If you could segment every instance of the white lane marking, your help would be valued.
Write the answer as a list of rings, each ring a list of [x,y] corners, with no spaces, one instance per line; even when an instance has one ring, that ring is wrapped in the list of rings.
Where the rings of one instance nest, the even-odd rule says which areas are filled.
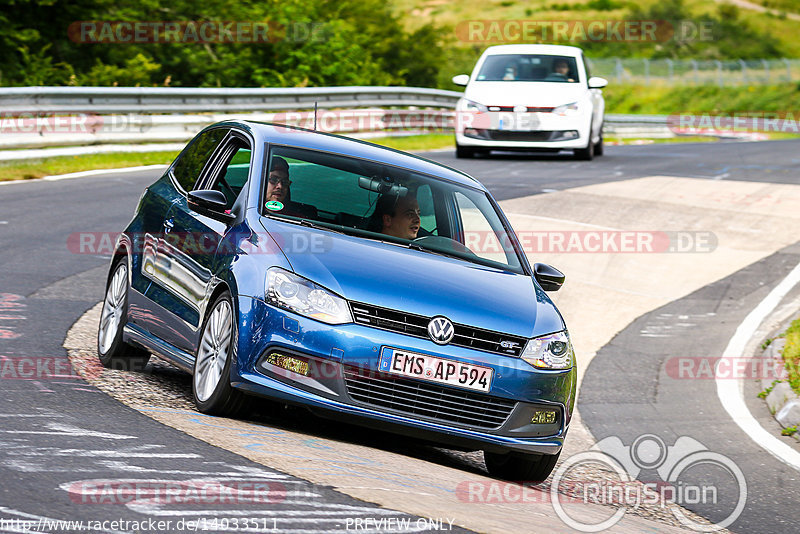
[[[59,175],[45,176],[40,179],[48,181],[58,181],[66,179],[70,179],[115,173],[124,173],[163,168],[166,168],[170,165],[147,165],[145,166],[139,166],[114,169],[101,169],[77,172]]]
[[[144,453],[128,452],[117,450],[93,450],[71,449],[54,449],[40,448],[36,451],[18,452],[8,452],[9,455],[26,456],[43,456],[47,457],[56,456],[104,457],[112,457],[123,456],[127,458],[201,458],[200,455],[192,453]]]
[[[45,426],[50,430],[46,431],[16,430],[4,430],[0,431],[4,433],[19,434],[31,434],[54,435],[89,437],[120,440],[129,439],[136,439],[136,436],[116,434],[100,432],[84,429],[70,425],[55,423],[49,423]]]
[[[100,169],[57,175],[46,176],[39,179],[27,179],[0,181],[0,186],[25,183],[40,183],[43,181],[58,181],[68,179],[78,178],[101,175],[135,172],[146,170],[165,169],[170,165],[148,165],[146,166],[140,166],[110,169]]]
[[[0,221],[0,225],[5,225],[9,223],[8,221]]]
[[[800,453],[765,430],[751,414],[745,403],[742,380],[732,380],[718,370],[723,360],[719,360],[715,374],[718,397],[723,406],[733,420],[754,442],[781,461],[800,472]],[[798,264],[745,318],[739,326],[724,352],[722,358],[741,358],[747,344],[766,317],[779,305],[781,301],[800,281],[800,264]]]
[[[531,218],[556,222],[590,227],[599,229],[615,231],[620,231],[620,229],[604,226],[564,219],[518,213],[513,212],[508,210],[504,210],[508,218],[515,217]]]
[[[0,414],[0,418],[8,417],[9,418],[33,418],[37,417],[56,418],[60,418],[65,416],[58,414]]]

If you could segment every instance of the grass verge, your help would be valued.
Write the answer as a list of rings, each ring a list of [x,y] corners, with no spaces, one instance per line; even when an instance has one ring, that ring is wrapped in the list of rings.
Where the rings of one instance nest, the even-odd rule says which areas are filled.
[[[178,154],[174,151],[158,152],[128,153],[116,153],[46,158],[38,160],[15,161],[0,163],[0,181],[40,178],[44,176],[70,173],[98,169],[107,169],[158,164],[169,164]]]
[[[792,388],[796,393],[800,394],[800,319],[795,319],[785,333],[786,342],[782,352],[785,366],[788,376],[788,380]]]

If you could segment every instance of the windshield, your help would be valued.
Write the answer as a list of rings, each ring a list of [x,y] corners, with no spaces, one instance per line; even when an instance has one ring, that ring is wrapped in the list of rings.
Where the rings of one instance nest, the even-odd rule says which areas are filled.
[[[485,192],[444,181],[408,170],[364,160],[310,150],[273,146],[270,151],[268,176],[264,183],[262,215],[318,226],[368,239],[385,241],[424,252],[445,255],[469,262],[523,273],[521,263],[498,214]]]
[[[564,83],[580,83],[576,58],[569,56],[522,54],[503,54],[487,56],[475,80],[480,81],[526,81]]]

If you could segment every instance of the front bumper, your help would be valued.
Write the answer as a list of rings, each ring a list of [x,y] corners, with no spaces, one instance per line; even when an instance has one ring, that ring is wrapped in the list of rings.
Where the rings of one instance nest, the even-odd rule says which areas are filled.
[[[569,425],[576,387],[575,368],[567,371],[538,371],[519,359],[460,347],[435,345],[432,341],[356,324],[328,325],[270,306],[258,298],[240,297],[239,347],[231,378],[233,386],[251,393],[310,408],[324,416],[357,424],[417,437],[460,448],[496,451],[516,450],[533,453],[555,454],[560,451]],[[390,378],[377,370],[382,347],[394,347],[493,368],[494,376],[490,391],[485,394],[444,386],[445,393],[478,397],[486,395],[511,408],[501,425],[489,428],[462,421],[431,417],[431,412],[411,413],[401,405],[378,405],[355,395],[353,373],[362,374],[358,380],[382,380]],[[309,362],[311,371],[305,374],[277,366],[264,360],[268,355],[280,353],[294,360]],[[531,424],[531,416],[540,409],[558,412],[557,421],[551,424]],[[401,387],[422,385],[423,395],[430,395],[430,382],[404,378]],[[449,406],[468,405],[472,399],[451,402]]]
[[[456,142],[458,146],[492,149],[578,149],[586,147],[589,136],[589,128],[590,116],[581,113],[565,116],[547,112],[483,112],[458,123],[456,130]]]

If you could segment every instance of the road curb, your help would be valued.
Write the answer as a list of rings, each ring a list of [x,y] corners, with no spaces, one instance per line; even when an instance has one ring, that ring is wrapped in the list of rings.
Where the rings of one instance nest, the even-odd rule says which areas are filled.
[[[784,428],[800,426],[800,397],[793,390],[788,382],[783,380],[776,380],[765,377],[760,380],[763,391],[768,391],[765,401],[770,412],[778,423]],[[782,368],[782,354],[786,341],[784,337],[769,337],[763,343],[769,343],[760,357],[770,362],[771,368],[776,369]],[[779,328],[779,335],[783,335],[791,321]],[[800,441],[800,437],[796,432],[793,436]]]

